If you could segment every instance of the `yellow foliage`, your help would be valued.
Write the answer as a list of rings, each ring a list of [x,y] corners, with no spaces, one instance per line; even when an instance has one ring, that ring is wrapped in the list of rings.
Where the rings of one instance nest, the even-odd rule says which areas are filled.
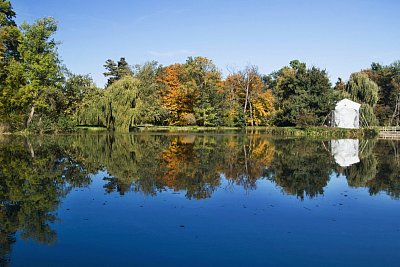
[[[274,111],[274,97],[271,90],[267,90],[267,91],[262,93],[258,95],[258,97],[254,99],[253,105],[253,117],[255,125],[266,124],[268,123],[268,118],[269,120]]]

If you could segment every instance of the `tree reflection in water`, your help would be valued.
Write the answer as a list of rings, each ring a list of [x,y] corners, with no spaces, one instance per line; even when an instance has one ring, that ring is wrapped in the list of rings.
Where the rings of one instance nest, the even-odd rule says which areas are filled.
[[[270,180],[281,186],[286,193],[295,195],[302,199],[306,196],[313,197],[323,194],[323,189],[327,184],[334,165],[333,159],[322,140],[318,142],[306,139],[301,140],[297,139],[291,139],[287,140],[276,140],[274,143],[276,151],[268,171]]]
[[[329,141],[302,139],[281,139],[271,138],[258,134],[245,135],[232,133],[220,135],[216,134],[191,134],[185,135],[163,134],[126,134],[122,135],[102,134],[80,134],[65,136],[29,137],[1,137],[0,146],[0,265],[7,265],[12,244],[16,241],[16,233],[19,232],[22,239],[32,239],[44,244],[53,244],[57,239],[57,235],[51,226],[57,219],[56,213],[61,201],[73,188],[88,186],[91,182],[90,175],[106,169],[110,176],[104,178],[104,189],[106,193],[117,192],[122,195],[128,192],[139,192],[152,196],[167,190],[184,191],[188,199],[200,199],[212,197],[213,192],[221,186],[225,179],[229,184],[242,187],[247,190],[255,190],[260,179],[268,180],[279,186],[285,193],[296,196],[300,199],[322,195],[332,174],[344,174],[350,187],[367,187],[372,195],[383,191],[395,198],[400,198],[400,181],[399,142],[376,140],[360,141],[360,162],[348,167],[340,167],[335,162],[329,148]]]
[[[110,173],[105,188],[108,193],[116,191],[123,194],[129,191],[141,192],[150,196],[169,189],[176,191],[186,191],[187,198],[208,198],[221,184],[222,177],[232,184],[241,186],[249,190],[256,189],[257,180],[268,179],[282,188],[284,192],[297,196],[301,199],[322,194],[332,173],[346,175],[350,187],[369,187],[371,195],[383,190],[395,197],[399,195],[394,192],[397,184],[399,163],[398,150],[399,142],[368,140],[360,141],[360,162],[347,167],[341,167],[336,164],[330,152],[328,140],[294,139],[276,139],[257,134],[246,135],[236,134],[215,135],[211,134],[191,134],[187,135],[159,134],[104,135],[87,135],[65,136],[57,141],[72,158],[79,159],[85,167],[93,173],[100,169],[105,169]]]
[[[31,141],[27,138],[12,137],[1,140],[0,145],[0,242],[0,261],[1,265],[7,266],[9,261],[7,257],[12,245],[16,240],[15,235],[18,230],[22,239],[31,239],[44,244],[53,244],[57,238],[56,232],[52,229],[51,224],[57,219],[55,213],[61,200],[72,188],[89,185],[90,181],[83,167],[76,161],[63,152],[59,145],[47,139]]]

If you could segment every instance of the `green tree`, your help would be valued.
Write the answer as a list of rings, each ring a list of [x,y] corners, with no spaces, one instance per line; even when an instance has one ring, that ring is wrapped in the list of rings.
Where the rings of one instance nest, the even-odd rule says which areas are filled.
[[[186,62],[185,67],[186,69],[185,86],[194,90],[194,94],[196,101],[193,109],[196,119],[198,125],[207,126],[211,126],[220,125],[222,117],[223,117],[221,105],[223,102],[223,96],[220,91],[222,86],[221,79],[221,74],[214,64],[211,60],[203,57],[189,57]]]
[[[15,118],[11,113],[11,100],[15,92],[15,88],[19,88],[20,82],[17,78],[14,83],[9,81],[16,77],[21,77],[22,73],[21,68],[13,68],[15,65],[15,61],[19,60],[19,53],[17,49],[19,44],[20,32],[14,20],[16,14],[14,11],[10,2],[4,0],[0,0],[0,124],[5,125],[12,125]]]
[[[52,37],[55,33],[57,29],[57,22],[51,17],[38,20],[31,25],[24,23],[21,26],[21,33],[18,40],[18,58],[15,57],[8,61],[4,69],[5,75],[1,83],[2,99],[1,109],[3,114],[7,116],[15,128],[21,128],[23,123],[27,128],[33,119],[35,114],[38,114],[36,122],[40,123],[57,121],[64,105],[64,101],[62,91],[60,90],[64,79],[63,74],[63,69],[57,51],[57,43]]]
[[[103,66],[104,66],[106,70],[107,71],[102,74],[106,77],[109,77],[106,85],[107,87],[111,85],[114,82],[124,77],[125,76],[130,76],[134,75],[129,65],[124,57],[121,57],[119,61],[116,64],[114,60],[108,59]]]
[[[1,0],[0,3],[0,25],[2,26],[6,26],[15,25],[14,19],[16,15],[15,11],[14,11],[10,2],[11,1],[5,0]]]
[[[4,68],[4,64],[8,62],[11,58],[18,59],[18,53],[17,49],[18,45],[18,40],[20,32],[14,20],[16,16],[16,14],[12,7],[11,3],[6,0],[0,0],[0,62],[2,67]],[[0,76],[2,73],[0,71]]]
[[[341,92],[346,90],[346,85],[343,81],[342,78],[339,77],[336,83],[335,84],[334,90],[335,89],[337,91],[341,91]]]
[[[103,65],[106,70],[107,71],[102,74],[106,77],[109,77],[106,85],[107,86],[111,85],[113,82],[117,80],[118,73],[118,69],[117,65],[114,60],[109,59],[107,60],[106,61],[104,65]]]
[[[78,104],[76,111],[74,115],[77,125],[94,126],[100,126],[105,127],[107,126],[106,119],[106,115],[104,101],[104,96],[105,90],[94,87],[87,87],[84,94],[82,100]]]
[[[377,63],[372,63],[371,68],[363,71],[365,74],[379,86],[379,90],[378,94],[379,98],[374,110],[380,124],[383,125],[400,125],[400,62],[397,61],[387,66],[383,66]]]
[[[30,110],[26,120],[26,127],[32,120],[36,108],[40,116],[44,114],[54,119],[59,113],[59,105],[62,101],[61,87],[64,79],[59,57],[57,51],[57,43],[52,37],[55,33],[57,29],[57,23],[52,17],[37,20],[34,24],[30,25],[26,23],[21,24],[22,37],[18,49],[20,55],[22,64],[24,71],[25,82],[19,90],[17,96],[22,109],[26,111]]]
[[[84,97],[77,110],[77,118],[79,124],[104,126],[112,130],[128,132],[133,127],[143,124],[160,124],[165,120],[167,113],[162,104],[162,100],[160,95],[161,89],[161,84],[156,80],[162,68],[157,62],[148,62],[141,66],[136,65],[136,73],[134,76],[128,75],[124,76],[120,79],[116,80],[104,90],[99,89],[90,91],[90,96]]]
[[[361,126],[370,126],[379,125],[375,115],[373,110],[378,101],[379,97],[378,95],[379,89],[378,85],[374,82],[368,78],[366,74],[358,72],[351,74],[350,78],[346,86],[346,91],[350,99],[356,102],[361,103],[361,110],[360,114],[361,118]]]
[[[65,98],[65,102],[66,108],[65,106],[64,112],[68,115],[73,115],[77,110],[80,104],[83,100],[86,95],[90,93],[89,91],[96,87],[91,76],[89,75],[83,75],[77,74],[67,73],[67,77],[64,84],[63,83],[62,91]]]
[[[162,66],[160,66],[155,60],[150,62],[146,62],[145,64],[136,66],[135,76],[139,81],[138,95],[136,104],[136,108],[138,113],[136,122],[142,124],[162,124],[166,120],[167,116],[167,110],[163,107],[162,102],[161,94],[162,86],[157,80],[162,70]]]
[[[334,105],[335,95],[331,85],[326,71],[315,67],[307,69],[306,64],[296,60],[290,62],[290,66],[287,66],[272,74],[270,79],[265,79],[273,89],[274,94],[276,98],[276,119],[275,123],[280,126],[323,125],[326,121],[328,116]]]
[[[139,119],[139,113],[136,108],[141,106],[137,104],[139,93],[139,86],[140,82],[138,79],[128,76],[126,76],[110,85],[107,89],[104,94],[104,98],[102,101],[103,106],[104,106],[107,128],[114,130],[128,132],[131,126],[135,125]]]
[[[133,73],[128,63],[124,57],[121,57],[119,61],[117,63],[117,70],[118,78],[123,78],[121,77],[132,75]]]

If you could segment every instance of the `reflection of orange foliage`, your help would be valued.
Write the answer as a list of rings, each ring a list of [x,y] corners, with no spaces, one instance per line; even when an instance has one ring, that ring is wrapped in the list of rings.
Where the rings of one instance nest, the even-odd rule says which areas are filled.
[[[212,190],[212,188],[220,183],[220,175],[223,173],[227,179],[246,188],[253,188],[259,178],[263,176],[265,170],[271,162],[274,156],[274,146],[269,140],[253,135],[243,139],[233,136],[225,139],[223,143],[216,142],[217,140],[212,138],[208,139],[196,139],[196,135],[187,135],[183,136],[177,136],[172,139],[169,147],[161,153],[162,164],[162,171],[158,177],[159,183],[164,185],[174,190],[186,190],[188,195],[197,198],[201,198],[208,197]]]
[[[187,177],[194,177],[195,168],[188,168],[187,163],[189,162],[195,164],[193,157],[193,152],[191,148],[194,140],[190,140],[186,137],[181,138],[179,137],[171,142],[169,148],[162,152],[161,156],[165,164],[166,170],[163,175],[161,179],[165,182],[167,186],[176,190],[178,190],[182,187],[179,184],[179,179],[182,174]]]
[[[205,141],[201,139],[196,141],[194,136],[176,136],[171,142],[169,147],[161,153],[162,165],[162,171],[161,176],[158,176],[158,181],[162,184],[174,190],[186,190],[186,196],[189,198],[196,198],[198,199],[210,197],[211,194],[220,183],[220,175],[217,169],[218,161],[214,160],[213,144]]]
[[[220,171],[224,173],[226,178],[231,181],[242,185],[246,188],[254,187],[256,182],[263,174],[266,167],[269,167],[273,159],[275,151],[273,144],[266,139],[258,138],[251,136],[249,140],[241,145],[237,140],[229,140],[224,145],[227,149],[224,154],[224,159],[221,163]]]
[[[275,151],[274,146],[271,142],[266,139],[252,135],[243,142],[233,139],[227,140],[223,147],[227,148],[224,152],[224,157],[221,161],[219,171],[223,173],[227,179],[246,188],[251,188],[255,187],[257,180],[262,177],[266,167],[269,167],[273,159]]]
[[[237,142],[238,144],[237,140],[233,139],[229,139],[225,144],[226,144],[226,146],[229,150],[233,149],[238,145]]]
[[[166,165],[166,169],[167,169],[162,177],[162,179],[166,184],[168,187],[173,188],[176,183],[177,178],[179,171],[180,161],[176,159],[178,158],[176,156],[180,150],[175,139],[171,144],[169,148],[163,152],[161,156]]]
[[[275,153],[274,147],[268,140],[264,139],[254,147],[252,151],[253,157],[259,160],[266,166],[269,166],[271,163],[274,156],[274,151]]]
[[[181,136],[179,139],[180,143],[185,144],[193,144],[195,142],[196,136],[194,135],[183,135],[185,136]]]

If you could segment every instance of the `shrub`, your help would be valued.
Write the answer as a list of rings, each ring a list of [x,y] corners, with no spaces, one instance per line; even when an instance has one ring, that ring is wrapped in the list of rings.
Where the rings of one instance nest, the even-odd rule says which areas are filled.
[[[57,119],[53,119],[49,117],[44,115],[44,116],[34,118],[28,128],[29,132],[42,134],[45,133],[53,133],[70,132],[74,131],[75,127],[75,124],[73,120],[63,115],[59,116]]]
[[[196,123],[196,119],[194,114],[192,113],[186,113],[182,115],[182,117],[184,125],[195,125]]]
[[[8,124],[6,123],[0,123],[0,134],[9,132],[10,130],[10,128]]]

